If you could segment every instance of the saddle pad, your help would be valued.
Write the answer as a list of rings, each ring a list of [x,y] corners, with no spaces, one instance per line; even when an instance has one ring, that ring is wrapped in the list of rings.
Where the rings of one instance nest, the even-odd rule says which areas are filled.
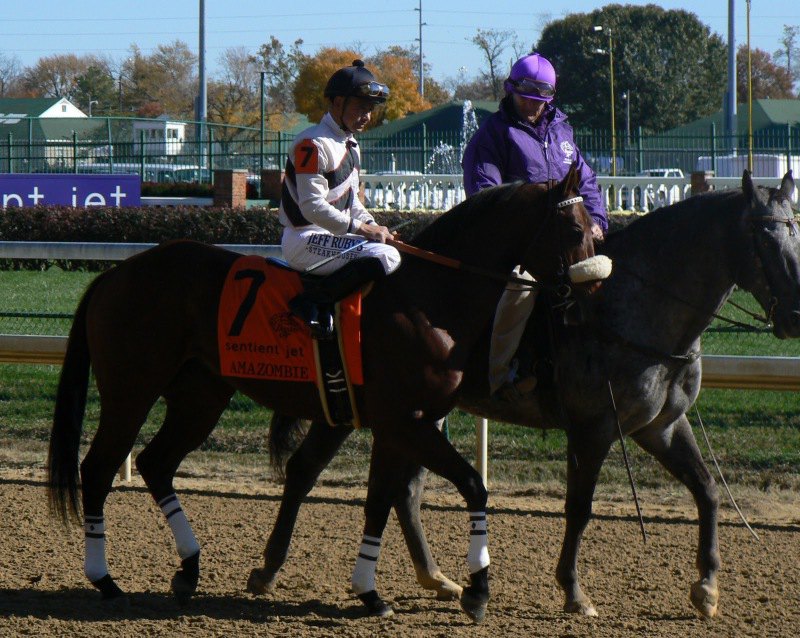
[[[318,373],[310,333],[302,321],[294,317],[288,310],[288,300],[303,290],[299,273],[271,265],[263,257],[245,256],[236,260],[229,271],[221,294],[218,316],[218,345],[221,374],[228,376],[287,381],[317,383]],[[349,380],[356,385],[363,385],[360,324],[361,293],[354,293],[340,303],[340,331]]]

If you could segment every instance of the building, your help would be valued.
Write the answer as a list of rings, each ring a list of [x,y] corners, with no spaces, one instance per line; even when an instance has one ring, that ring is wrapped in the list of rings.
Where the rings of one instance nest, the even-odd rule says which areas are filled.
[[[50,170],[65,166],[72,161],[74,155],[73,134],[82,134],[98,125],[77,107],[66,98],[0,98],[0,138],[4,143],[0,148],[0,170],[7,172],[30,172],[34,170]]]

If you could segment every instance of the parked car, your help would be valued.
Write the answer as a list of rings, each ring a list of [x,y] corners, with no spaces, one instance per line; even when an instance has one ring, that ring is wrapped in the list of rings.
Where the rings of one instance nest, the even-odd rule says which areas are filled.
[[[682,188],[677,185],[669,185],[655,181],[645,187],[644,196],[645,207],[648,212],[663,206],[670,205],[682,199]],[[637,173],[641,177],[651,177],[655,180],[662,179],[685,178],[683,171],[678,168],[651,168]]]

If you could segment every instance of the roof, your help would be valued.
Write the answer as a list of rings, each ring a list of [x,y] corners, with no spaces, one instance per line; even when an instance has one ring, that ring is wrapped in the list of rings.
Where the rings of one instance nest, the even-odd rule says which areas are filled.
[[[29,117],[39,117],[50,108],[59,102],[63,98],[0,98],[0,114],[6,115],[13,114]]]
[[[388,122],[361,135],[373,140],[398,135],[413,133],[421,134],[424,126],[428,133],[437,132],[461,132],[464,124],[464,102],[458,101],[453,101]],[[498,102],[488,101],[476,101],[471,103],[479,124],[487,116],[498,109]]]
[[[784,128],[788,125],[795,125],[800,124],[800,99],[758,99],[752,101],[752,122],[754,131],[779,127]],[[718,134],[722,134],[724,130],[724,114],[721,110],[714,114],[665,132],[668,135],[707,135],[713,123]],[[737,127],[739,134],[748,130],[748,108],[747,103],[737,104]]]

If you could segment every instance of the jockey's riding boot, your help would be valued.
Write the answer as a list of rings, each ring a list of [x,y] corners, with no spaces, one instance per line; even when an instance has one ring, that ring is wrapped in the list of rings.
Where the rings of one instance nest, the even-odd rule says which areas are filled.
[[[317,339],[330,339],[334,334],[333,318],[334,304],[364,285],[385,275],[384,267],[379,259],[372,257],[351,260],[339,269],[311,284],[301,293],[289,301],[289,310],[308,325],[313,337]]]

